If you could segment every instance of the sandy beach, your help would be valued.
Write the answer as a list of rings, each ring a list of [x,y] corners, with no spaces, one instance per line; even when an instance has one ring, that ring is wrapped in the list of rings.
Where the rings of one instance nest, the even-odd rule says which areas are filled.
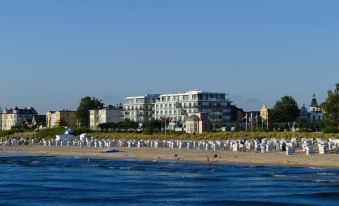
[[[95,158],[130,158],[142,160],[149,160],[184,161],[188,161],[208,163],[240,164],[259,165],[295,166],[317,167],[324,168],[339,168],[339,154],[328,154],[320,155],[316,153],[309,156],[305,155],[302,151],[296,151],[293,155],[288,156],[283,152],[276,151],[269,153],[239,152],[226,151],[222,150],[212,151],[208,151],[195,149],[187,150],[189,149],[153,148],[122,148],[116,147],[121,152],[113,153],[101,153],[102,149],[98,148],[61,147],[45,147],[41,145],[26,145],[24,146],[0,147],[0,153],[12,153],[38,155],[63,156],[71,156]]]

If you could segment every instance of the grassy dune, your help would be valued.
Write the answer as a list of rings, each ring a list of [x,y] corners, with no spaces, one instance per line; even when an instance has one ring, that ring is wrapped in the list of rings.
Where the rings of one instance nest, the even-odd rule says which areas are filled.
[[[247,138],[247,139],[260,137],[265,138],[283,138],[287,139],[296,138],[328,138],[339,138],[339,133],[308,133],[294,132],[296,133],[288,132],[213,132],[196,135],[184,134],[180,133],[174,134],[158,134],[148,135],[141,133],[128,133],[106,132],[90,132],[91,136],[93,136],[102,139],[109,139],[142,140],[150,139],[155,140],[217,140],[238,139],[242,139]],[[6,133],[0,134],[0,137],[26,137],[31,138],[35,137],[52,139],[57,134],[61,134],[65,131],[60,128],[55,128],[57,129],[52,129],[35,132],[34,131],[30,132]],[[78,131],[77,134],[81,134]]]
[[[339,133],[334,134],[326,133],[302,133],[280,132],[236,132],[232,133],[230,132],[206,133],[197,135],[183,134],[166,134],[168,135],[160,134],[156,134],[150,135],[131,133],[109,133],[95,132],[90,134],[95,137],[107,139],[133,139],[137,140],[144,139],[170,140],[221,140],[234,139],[255,138],[259,137],[266,138],[283,138],[287,139],[294,138],[326,138],[324,139],[331,138],[339,138]]]

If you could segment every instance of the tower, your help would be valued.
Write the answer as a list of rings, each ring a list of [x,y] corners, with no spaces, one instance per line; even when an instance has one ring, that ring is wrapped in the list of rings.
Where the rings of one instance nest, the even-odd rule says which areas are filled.
[[[309,109],[310,107],[310,112],[320,112],[321,110],[317,102],[316,96],[314,93],[313,96]]]
[[[322,121],[324,118],[324,116],[322,112],[320,107],[317,102],[316,96],[314,93],[313,96],[310,106],[310,114],[309,119],[311,123],[313,123],[317,121]]]

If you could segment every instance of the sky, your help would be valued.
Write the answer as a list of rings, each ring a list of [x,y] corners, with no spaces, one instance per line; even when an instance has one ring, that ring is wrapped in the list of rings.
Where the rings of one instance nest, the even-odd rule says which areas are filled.
[[[333,89],[339,80],[339,1],[335,0],[235,0],[95,0],[0,0],[0,104],[1,108],[17,106],[22,107],[33,106],[41,113],[51,110],[76,109],[82,97],[91,96],[102,100],[107,104],[115,104],[123,102],[125,97],[153,93],[164,93],[197,90],[227,93],[234,104],[247,110],[259,110],[264,102],[270,107],[284,95],[293,96],[300,106],[304,104],[309,105],[314,92],[320,102],[324,100],[329,89]]]

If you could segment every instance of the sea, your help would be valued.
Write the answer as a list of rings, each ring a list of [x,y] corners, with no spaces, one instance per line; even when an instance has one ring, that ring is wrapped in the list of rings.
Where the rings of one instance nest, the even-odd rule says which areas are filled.
[[[339,170],[313,167],[288,167],[197,163],[177,161],[144,161],[132,159],[107,159],[75,157],[36,156],[13,154],[0,154],[0,205],[88,205],[92,206],[101,205],[145,205],[149,206],[166,205],[258,205],[262,206],[271,205],[339,205]]]

